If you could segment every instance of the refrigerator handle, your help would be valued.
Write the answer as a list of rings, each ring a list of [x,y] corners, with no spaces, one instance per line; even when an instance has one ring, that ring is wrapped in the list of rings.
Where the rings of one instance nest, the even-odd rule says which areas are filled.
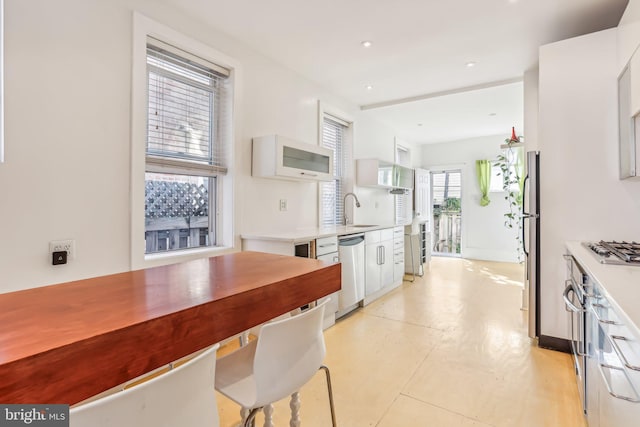
[[[529,175],[527,175],[524,180],[523,184],[522,205],[522,219],[521,217],[522,225],[522,247],[524,253],[528,258],[529,254],[526,248],[525,239],[525,219],[528,217],[526,213],[525,203],[526,199],[526,190],[527,182],[529,178]]]

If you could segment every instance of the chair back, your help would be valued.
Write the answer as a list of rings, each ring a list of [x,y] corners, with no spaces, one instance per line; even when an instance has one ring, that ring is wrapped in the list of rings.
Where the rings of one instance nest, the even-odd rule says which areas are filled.
[[[326,351],[322,327],[326,301],[311,309],[293,317],[267,323],[263,326],[257,341],[257,346],[254,359],[254,372],[256,387],[256,408],[280,400],[297,391],[313,377],[322,364]]]
[[[214,384],[217,344],[199,355],[166,373],[133,387],[70,409],[70,427],[76,427],[195,427],[219,427],[219,421]]]

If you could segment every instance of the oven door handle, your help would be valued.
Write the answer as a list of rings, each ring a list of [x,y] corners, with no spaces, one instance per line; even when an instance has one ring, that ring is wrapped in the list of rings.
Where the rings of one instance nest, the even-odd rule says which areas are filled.
[[[578,313],[583,313],[587,310],[583,308],[579,308],[573,304],[569,297],[569,292],[575,292],[573,288],[571,280],[566,280],[565,283],[567,285],[563,293],[563,297],[567,311]]]
[[[612,344],[612,346],[623,363],[626,367],[632,370],[640,371],[640,366],[632,365],[628,360],[619,346],[617,341],[631,341],[627,337],[616,335],[610,335],[610,341]]]
[[[603,363],[599,363],[598,369],[599,368],[602,379],[603,379],[607,389],[607,391],[612,397],[634,403],[640,403],[640,396],[638,396],[636,391],[632,388],[637,397],[630,397],[618,394],[614,392],[612,388],[610,383],[602,370],[604,368],[612,370],[623,371],[623,368]]]

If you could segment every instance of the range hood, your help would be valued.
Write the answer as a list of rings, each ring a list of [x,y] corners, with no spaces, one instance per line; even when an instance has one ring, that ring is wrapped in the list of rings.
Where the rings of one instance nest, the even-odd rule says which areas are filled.
[[[358,159],[356,162],[356,184],[359,186],[364,186],[391,189],[405,189],[412,190],[414,185],[414,170],[400,165],[376,159]]]

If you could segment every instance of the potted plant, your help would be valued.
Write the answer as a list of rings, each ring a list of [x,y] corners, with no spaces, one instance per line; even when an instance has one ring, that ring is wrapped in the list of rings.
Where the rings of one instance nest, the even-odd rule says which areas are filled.
[[[519,262],[523,262],[522,239],[522,228],[521,213],[523,198],[524,168],[522,157],[522,136],[516,136],[515,128],[513,126],[511,137],[505,139],[504,151],[497,158],[496,165],[500,168],[502,179],[502,187],[505,193],[505,199],[508,204],[508,210],[504,215],[505,219],[504,226],[511,229],[517,228],[518,232],[516,238],[518,242],[517,254]]]

